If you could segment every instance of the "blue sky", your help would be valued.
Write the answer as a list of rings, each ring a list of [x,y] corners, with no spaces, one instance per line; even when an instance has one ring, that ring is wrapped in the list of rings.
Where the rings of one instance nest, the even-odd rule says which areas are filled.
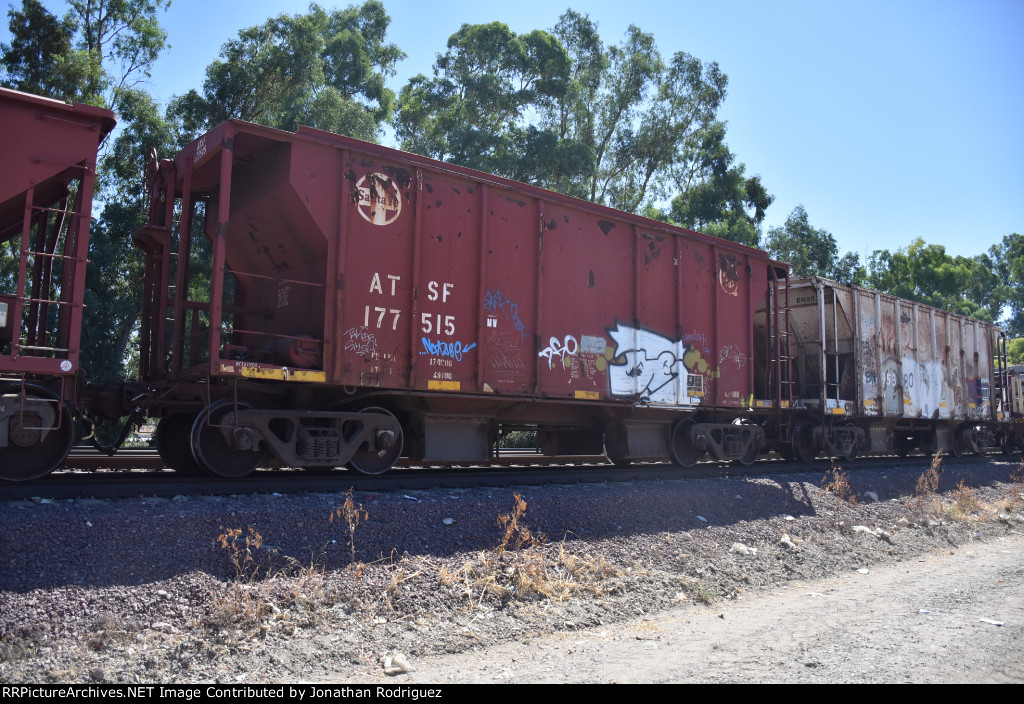
[[[875,249],[905,247],[916,238],[945,246],[949,254],[973,255],[985,251],[1008,233],[1024,231],[1024,0],[837,2],[829,1],[631,2],[595,0],[574,3],[527,0],[497,4],[468,0],[383,0],[393,22],[388,36],[408,54],[390,85],[397,91],[415,73],[429,73],[436,55],[462,23],[502,21],[518,32],[551,28],[567,7],[591,15],[606,45],[620,42],[631,23],[654,35],[664,58],[683,50],[705,61],[716,61],[729,77],[729,94],[719,116],[728,122],[727,141],[749,174],[758,173],[776,200],[767,213],[766,226],[781,225],[795,206],[803,203],[812,225],[832,232],[843,251],[855,251],[863,257]],[[305,12],[306,0],[175,0],[163,19],[172,48],[159,59],[150,88],[161,102],[202,84],[205,66],[216,58],[221,44],[240,30],[279,14]],[[52,11],[62,12],[63,3],[43,0]],[[0,40],[10,40],[5,21]],[[320,2],[328,8],[352,3]]]

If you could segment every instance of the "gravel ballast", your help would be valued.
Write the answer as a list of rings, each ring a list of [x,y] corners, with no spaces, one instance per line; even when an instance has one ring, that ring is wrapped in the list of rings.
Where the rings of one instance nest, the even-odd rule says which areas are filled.
[[[914,495],[922,468],[877,467],[847,474],[855,504],[821,489],[823,470],[772,477],[354,493],[346,517],[346,493],[0,503],[3,569],[0,573],[0,680],[7,682],[314,682],[396,677],[421,659],[449,654],[466,659],[481,648],[646,619],[652,622],[682,604],[710,610],[785,585],[906,561],[926,553],[1021,535],[1024,528],[1018,461],[945,461],[937,496]],[[526,504],[516,514],[516,493]]]

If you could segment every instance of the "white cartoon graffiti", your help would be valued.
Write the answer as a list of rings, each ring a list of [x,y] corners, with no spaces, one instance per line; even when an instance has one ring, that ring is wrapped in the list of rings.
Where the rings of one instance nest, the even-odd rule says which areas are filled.
[[[610,393],[615,396],[637,396],[650,402],[674,404],[687,403],[687,391],[688,371],[684,363],[684,357],[691,347],[649,331],[616,324],[616,328],[608,330],[608,334],[615,343],[614,359],[607,367],[610,384]]]

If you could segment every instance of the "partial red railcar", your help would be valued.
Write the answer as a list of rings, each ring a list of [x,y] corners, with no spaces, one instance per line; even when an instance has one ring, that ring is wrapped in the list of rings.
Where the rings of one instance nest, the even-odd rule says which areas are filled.
[[[72,416],[75,409],[90,219],[97,152],[102,141],[115,125],[115,116],[108,110],[78,103],[73,105],[0,87],[0,153],[3,159],[0,171],[0,243],[3,253],[0,263],[0,479],[30,479],[53,470],[64,459],[74,439]]]
[[[670,458],[689,465],[704,453],[751,462],[784,416],[790,394],[785,295],[787,268],[760,251],[479,172],[308,128],[291,133],[230,120],[187,146],[177,157],[152,166],[150,224],[135,236],[147,256],[142,369],[150,412],[163,418],[157,433],[164,457],[179,469],[238,477],[268,458],[287,466],[328,467],[348,464],[364,472],[384,471],[402,454],[429,460],[487,459],[499,428],[537,427],[549,452],[608,452],[613,459]],[[118,399],[97,397],[97,405],[119,410]]]

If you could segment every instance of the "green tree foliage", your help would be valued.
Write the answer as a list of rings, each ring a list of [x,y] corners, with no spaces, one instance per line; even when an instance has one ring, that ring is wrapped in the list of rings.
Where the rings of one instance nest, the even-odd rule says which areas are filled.
[[[696,187],[712,177],[717,164],[733,160],[724,145],[724,127],[715,117],[726,93],[727,79],[717,66],[680,52],[665,62],[657,50],[653,37],[632,25],[620,45],[604,46],[590,17],[568,10],[550,32],[538,30],[518,36],[503,24],[465,25],[449,39],[446,52],[437,58],[432,77],[417,75],[401,90],[395,131],[405,149],[539,185],[632,212],[650,212],[651,206],[675,193]]]
[[[386,77],[394,74],[396,63],[406,56],[396,45],[385,42],[390,19],[380,1],[368,0],[363,4],[329,12],[312,3],[307,14],[281,15],[260,26],[248,28],[222,46],[220,58],[208,66],[202,91],[193,90],[175,99],[169,107],[168,114],[182,121],[184,132],[191,137],[228,119],[240,119],[294,131],[300,124],[370,140],[376,139],[383,123],[391,118],[395,96],[385,85]]]
[[[122,93],[120,119],[122,128],[112,145],[105,151],[100,163],[105,185],[104,191],[105,203],[101,216],[90,230],[90,265],[87,270],[86,323],[83,327],[82,363],[90,373],[92,381],[109,382],[132,377],[135,371],[137,351],[131,344],[141,310],[140,287],[143,276],[143,259],[131,240],[131,235],[144,225],[147,211],[145,175],[151,154],[171,154],[178,140],[176,129],[161,116],[158,107],[146,92],[129,88]]]
[[[158,14],[169,6],[171,0],[70,0],[68,13],[60,20],[36,0],[23,0],[20,11],[11,7],[8,13],[12,44],[1,44],[3,85],[67,101],[80,101],[120,111],[124,95],[149,77],[153,62],[166,45],[166,33],[159,24]]]
[[[1008,340],[1007,345],[1007,362],[1011,365],[1019,365],[1024,364],[1024,337],[1019,337],[1015,339]]]
[[[64,100],[73,100],[84,95],[84,85],[97,80],[93,70],[96,66],[81,52],[75,51],[74,42],[78,22],[72,14],[61,20],[46,10],[38,0],[24,0],[20,10],[10,7],[8,15],[12,40],[10,44],[0,44],[2,56],[3,85],[23,91]]]
[[[169,8],[170,0],[69,0],[72,11],[68,16],[75,18],[79,32],[78,48],[87,54],[98,69],[87,73],[81,89],[87,100],[102,95],[103,105],[118,112],[122,110],[122,101],[127,91],[135,88],[149,78],[152,65],[167,43],[167,36],[159,22],[158,13]]]
[[[554,102],[567,92],[570,76],[569,57],[555,36],[539,30],[518,36],[500,21],[482,25],[464,25],[448,39],[448,51],[436,59],[433,78],[417,74],[401,91],[395,129],[404,149],[532,183],[566,182],[579,168],[590,168],[592,156],[570,140],[560,138],[552,131],[542,129],[532,122],[539,107]]]
[[[707,179],[682,192],[672,200],[669,215],[671,221],[696,230],[725,239],[754,247],[760,246],[762,223],[767,208],[775,199],[762,184],[759,176],[745,177],[745,164],[733,165],[734,157],[721,141],[716,148],[722,158],[713,161],[711,171]]]
[[[840,259],[838,245],[833,235],[826,230],[812,227],[809,222],[808,214],[802,205],[798,205],[787,218],[783,227],[769,228],[766,241],[766,249],[774,258],[791,264],[793,276],[821,276],[848,284],[860,284],[864,282],[865,273],[856,253],[847,253]]]
[[[942,245],[928,245],[919,237],[907,247],[896,251],[875,250],[869,260],[867,281],[869,286],[883,292],[976,318],[991,321],[998,317],[1000,305],[992,295],[996,284],[990,262],[985,255],[972,258],[948,255]]]
[[[992,272],[996,281],[989,306],[998,306],[1001,313],[1004,306],[1009,310],[1009,317],[1004,321],[1008,331],[1011,335],[1019,337],[1024,336],[1024,235],[1014,233],[1004,236],[1001,243],[991,247],[982,266],[990,264],[988,271]]]

